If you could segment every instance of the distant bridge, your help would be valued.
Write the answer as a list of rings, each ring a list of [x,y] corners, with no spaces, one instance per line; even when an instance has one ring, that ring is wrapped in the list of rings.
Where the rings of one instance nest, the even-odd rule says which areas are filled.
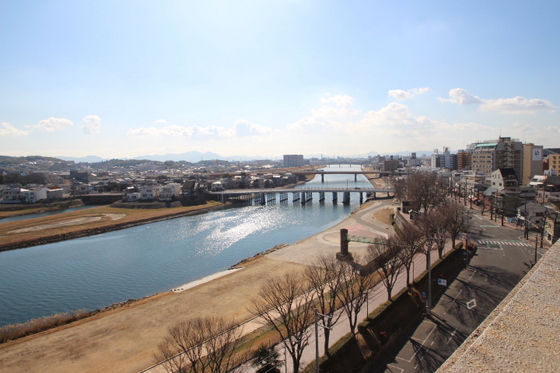
[[[325,201],[325,193],[332,193],[332,199],[333,203],[338,203],[338,193],[343,193],[343,204],[348,204],[350,201],[350,193],[360,193],[360,202],[362,202],[364,193],[371,198],[378,198],[378,194],[383,194],[387,199],[394,195],[394,188],[377,189],[373,188],[362,188],[358,187],[352,188],[285,188],[243,189],[233,189],[229,190],[208,192],[209,195],[213,195],[220,198],[221,202],[231,201],[236,202],[240,202],[248,204],[253,203],[263,205],[276,203],[277,197],[281,203],[288,201],[288,194],[292,192],[292,202],[300,201],[301,205],[313,200],[313,193],[318,193],[320,202]]]
[[[288,171],[295,175],[321,175],[321,182],[324,182],[324,176],[327,175],[346,175],[344,174],[354,175],[354,181],[357,181],[357,175],[376,174],[380,177],[385,176],[389,176],[397,174],[396,172],[380,171],[333,171],[311,170],[307,171],[303,170],[296,171]]]

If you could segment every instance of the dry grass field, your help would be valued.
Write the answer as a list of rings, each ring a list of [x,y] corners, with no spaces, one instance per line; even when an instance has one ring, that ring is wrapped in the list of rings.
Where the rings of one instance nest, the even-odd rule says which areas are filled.
[[[11,248],[18,245],[26,246],[43,243],[40,241],[52,242],[80,236],[91,235],[118,228],[123,228],[156,220],[174,217],[218,207],[222,203],[210,201],[203,205],[154,209],[135,209],[115,208],[108,206],[103,206],[89,209],[70,212],[46,217],[24,220],[2,223],[0,222],[0,250]]]

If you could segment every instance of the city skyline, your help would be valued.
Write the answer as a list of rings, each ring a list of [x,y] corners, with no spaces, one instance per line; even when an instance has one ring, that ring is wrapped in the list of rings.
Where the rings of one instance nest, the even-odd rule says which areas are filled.
[[[152,2],[136,1],[83,3],[70,1],[0,2],[0,45],[4,53],[0,65],[0,155],[20,156],[29,155],[118,158],[191,152],[214,152],[224,157],[247,156],[275,158],[285,154],[321,154],[327,157],[426,150],[447,147],[456,152],[470,143],[506,136],[548,147],[560,147],[559,83],[556,15],[560,9],[559,2],[485,2],[451,3],[439,1],[361,2],[275,0],[264,2],[249,0],[234,3],[181,1]]]

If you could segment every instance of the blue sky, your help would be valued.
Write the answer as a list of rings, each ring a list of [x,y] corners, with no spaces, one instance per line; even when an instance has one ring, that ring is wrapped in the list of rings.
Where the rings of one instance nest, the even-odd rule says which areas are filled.
[[[508,136],[548,147],[560,147],[560,30],[558,1],[332,1],[328,0],[146,1],[52,1],[0,0],[0,155],[99,156],[109,159],[192,151],[213,152],[228,157],[243,155],[275,158],[292,153],[330,156],[361,155],[374,151],[384,153],[449,148],[453,151],[465,148],[470,142]]]

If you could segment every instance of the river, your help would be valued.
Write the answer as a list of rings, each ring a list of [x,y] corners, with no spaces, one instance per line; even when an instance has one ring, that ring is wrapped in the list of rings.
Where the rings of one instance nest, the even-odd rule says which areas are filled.
[[[317,194],[312,202],[304,205],[291,202],[291,194],[289,203],[261,206],[248,206],[157,222],[98,235],[0,253],[0,326],[24,322],[34,318],[80,309],[94,310],[113,304],[162,292],[226,269],[243,259],[283,243],[290,244],[320,232],[340,222],[359,206],[358,193],[352,193],[350,205],[333,204],[329,193],[324,203],[319,203]],[[315,184],[331,187],[369,187],[369,182],[360,174],[356,183],[353,175],[326,175],[324,185],[319,175],[302,188],[311,187]],[[336,166],[332,170],[359,170],[359,166]]]

